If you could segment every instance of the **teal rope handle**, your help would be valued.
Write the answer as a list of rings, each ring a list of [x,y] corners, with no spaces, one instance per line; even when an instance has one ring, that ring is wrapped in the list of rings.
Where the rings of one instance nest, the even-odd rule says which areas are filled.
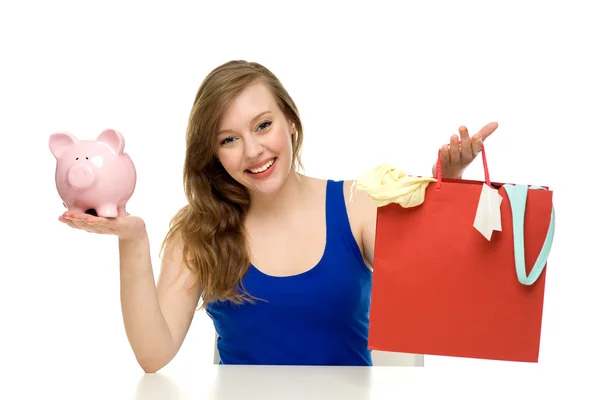
[[[536,186],[520,185],[509,185],[507,184],[503,186],[508,196],[512,211],[514,240],[514,252],[517,276],[520,283],[524,285],[531,285],[536,282],[546,265],[553,241],[555,229],[555,218],[554,207],[552,206],[550,225],[543,245],[539,255],[528,277],[527,275],[525,265],[524,221],[526,205],[527,195],[529,189],[538,190],[545,190],[545,188]]]

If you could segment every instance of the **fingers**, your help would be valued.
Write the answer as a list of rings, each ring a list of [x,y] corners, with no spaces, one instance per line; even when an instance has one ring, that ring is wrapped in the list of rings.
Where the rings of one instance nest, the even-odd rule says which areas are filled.
[[[59,220],[72,228],[77,228],[74,222],[61,216],[60,218],[59,216]]]
[[[469,135],[468,130],[465,126],[461,126],[459,129],[461,144],[461,159],[462,163],[467,163],[473,160],[474,156],[471,141],[471,139]]]
[[[452,135],[450,143],[450,164],[453,165],[459,165],[461,162],[461,152],[459,146],[459,140],[457,135]]]
[[[479,132],[471,137],[469,136],[468,129],[464,126],[459,127],[460,143],[455,142],[459,140],[457,135],[453,135],[451,139],[450,152],[450,162],[452,166],[467,165],[482,151],[483,143],[498,127],[498,123],[494,122],[491,122],[482,127]]]
[[[450,146],[446,144],[441,147],[440,155],[442,168],[450,164],[450,150],[449,152]]]
[[[493,133],[497,129],[498,125],[495,121],[486,125],[476,134],[471,138],[467,129],[464,125],[459,128],[459,135],[453,134],[450,140],[450,145],[446,144],[441,148],[440,155],[442,170],[442,176],[451,178],[456,177],[462,177],[463,172],[482,150],[483,146],[483,141]]]
[[[106,234],[115,234],[116,230],[114,224],[116,222],[110,219],[97,217],[88,214],[72,213],[66,212],[58,219],[62,222],[73,228],[83,230],[91,233]]]
[[[490,122],[483,127],[481,129],[475,136],[480,137],[481,141],[485,141],[497,128],[498,127],[498,123],[494,122]]]
[[[480,135],[479,134],[475,135],[474,135],[471,141],[472,143],[473,158],[475,157],[481,152],[482,148],[482,142],[483,142]]]

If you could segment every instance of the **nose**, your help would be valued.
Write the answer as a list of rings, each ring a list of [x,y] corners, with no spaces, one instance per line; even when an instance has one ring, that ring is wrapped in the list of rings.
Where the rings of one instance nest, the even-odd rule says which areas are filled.
[[[251,159],[256,158],[261,155],[264,149],[262,145],[258,139],[253,137],[250,138],[245,140],[245,154],[248,159]]]
[[[71,186],[76,189],[84,189],[88,188],[94,184],[95,180],[95,175],[92,169],[88,165],[84,164],[76,164],[69,169],[68,174],[68,181]]]

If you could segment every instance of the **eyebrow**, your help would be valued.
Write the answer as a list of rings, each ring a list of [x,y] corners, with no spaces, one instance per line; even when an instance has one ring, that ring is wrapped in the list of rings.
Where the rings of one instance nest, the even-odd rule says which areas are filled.
[[[272,111],[268,110],[260,113],[251,119],[250,124],[251,124],[257,120],[261,117],[266,114],[271,113],[271,112]],[[224,130],[220,130],[218,133],[218,135],[228,132],[232,132],[234,131],[230,129],[226,129]]]

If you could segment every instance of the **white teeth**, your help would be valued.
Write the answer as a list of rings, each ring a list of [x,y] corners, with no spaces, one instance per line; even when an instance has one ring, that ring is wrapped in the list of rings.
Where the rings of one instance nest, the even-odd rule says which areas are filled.
[[[276,159],[271,159],[270,161],[265,164],[261,167],[256,169],[249,169],[250,172],[255,174],[260,173],[265,171],[272,166],[275,160]]]

